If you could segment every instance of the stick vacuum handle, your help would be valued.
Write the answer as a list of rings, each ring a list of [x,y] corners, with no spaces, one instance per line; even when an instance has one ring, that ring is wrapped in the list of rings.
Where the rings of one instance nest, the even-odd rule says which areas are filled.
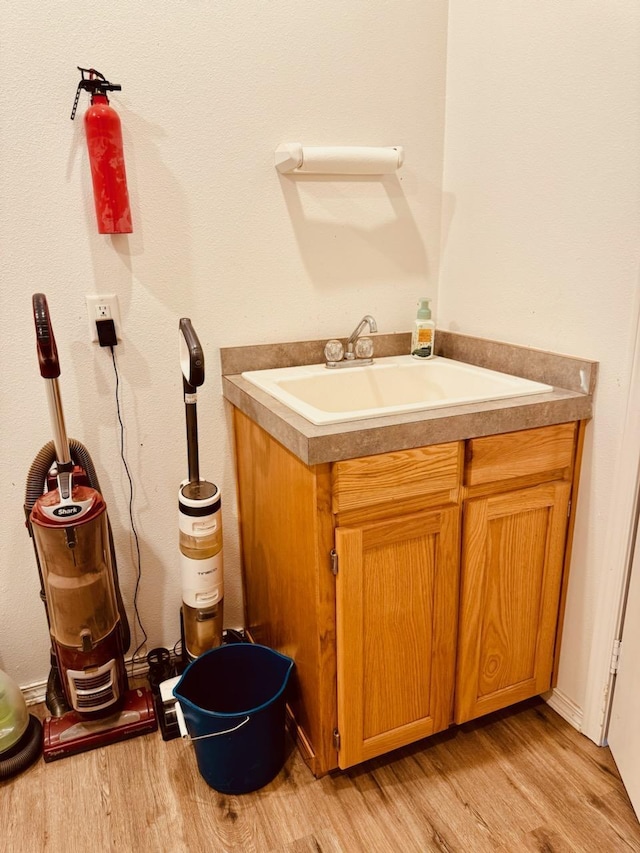
[[[41,376],[46,379],[54,379],[60,376],[60,369],[56,344],[50,320],[46,296],[41,293],[37,293],[32,296],[33,310],[36,334],[36,345]]]
[[[179,329],[181,334],[180,343],[180,360],[182,372],[186,383],[194,389],[204,384],[204,354],[197,335],[189,318],[181,318],[179,322]]]

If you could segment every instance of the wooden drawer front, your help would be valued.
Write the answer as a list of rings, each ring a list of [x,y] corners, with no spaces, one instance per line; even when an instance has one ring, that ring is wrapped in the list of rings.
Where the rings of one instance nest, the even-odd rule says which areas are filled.
[[[461,482],[462,466],[461,442],[453,442],[445,444],[363,457],[334,463],[332,467],[333,493],[333,511],[337,513],[356,508],[427,495],[457,488]]]
[[[469,440],[467,444],[465,476],[465,485],[472,486],[560,470],[572,465],[576,430],[576,424],[573,422]]]

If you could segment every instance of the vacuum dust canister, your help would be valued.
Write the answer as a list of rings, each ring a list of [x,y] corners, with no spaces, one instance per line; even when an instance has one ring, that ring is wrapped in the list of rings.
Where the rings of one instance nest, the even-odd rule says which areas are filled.
[[[220,491],[216,485],[207,481],[200,481],[196,483],[186,482],[181,485],[179,492],[179,540],[183,603],[197,610],[204,610],[217,604],[223,598],[223,565],[221,499]]]

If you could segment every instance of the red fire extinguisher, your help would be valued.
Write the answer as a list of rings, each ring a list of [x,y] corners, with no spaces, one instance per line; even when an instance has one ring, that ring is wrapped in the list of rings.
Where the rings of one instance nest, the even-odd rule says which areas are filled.
[[[121,91],[121,85],[111,83],[95,69],[78,68],[82,75],[77,90],[71,116],[74,120],[81,90],[89,91],[91,98],[91,103],[84,116],[84,120],[93,186],[95,207],[99,234],[133,233],[127,185],[120,117],[108,102],[107,91]]]

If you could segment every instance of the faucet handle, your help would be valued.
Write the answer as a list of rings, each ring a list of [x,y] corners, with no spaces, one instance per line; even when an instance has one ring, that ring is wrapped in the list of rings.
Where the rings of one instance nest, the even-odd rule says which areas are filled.
[[[344,348],[342,342],[336,339],[332,339],[327,342],[324,349],[324,354],[326,362],[338,362],[342,360],[344,353]]]
[[[355,352],[356,358],[372,358],[373,356],[374,347],[373,340],[368,337],[360,337],[355,344]]]

